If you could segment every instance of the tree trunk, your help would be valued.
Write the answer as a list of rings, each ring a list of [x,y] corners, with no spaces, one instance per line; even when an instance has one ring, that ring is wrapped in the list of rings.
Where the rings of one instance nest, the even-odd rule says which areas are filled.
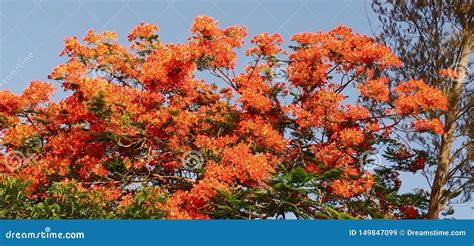
[[[437,219],[441,210],[443,210],[446,205],[446,200],[443,195],[445,186],[447,182],[447,176],[449,169],[452,145],[454,140],[454,134],[457,127],[457,118],[460,112],[460,101],[464,86],[463,84],[466,77],[466,72],[470,55],[473,47],[469,41],[463,48],[457,70],[460,76],[455,81],[452,87],[446,92],[446,96],[448,99],[448,110],[445,115],[445,122],[444,133],[442,136],[438,159],[438,165],[432,187],[431,191],[427,217],[429,219]]]

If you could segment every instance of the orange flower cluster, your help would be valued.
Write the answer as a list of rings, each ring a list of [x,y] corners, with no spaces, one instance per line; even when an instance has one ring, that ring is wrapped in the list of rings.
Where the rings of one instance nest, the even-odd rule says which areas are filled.
[[[231,69],[234,68],[237,58],[234,48],[241,48],[243,45],[243,39],[248,35],[245,27],[234,26],[220,30],[218,22],[207,16],[200,16],[196,17],[191,29],[193,35],[190,39],[190,45],[197,51],[200,64],[206,67],[217,68],[227,68]]]
[[[387,85],[388,81],[389,80],[385,77],[381,77],[383,78],[372,80],[370,80],[359,86],[360,87],[361,95],[368,98],[372,99],[376,101],[384,102],[388,102],[389,100],[389,90]]]
[[[347,146],[345,147],[353,146],[357,146],[364,142],[365,138],[365,135],[363,131],[359,129],[353,128],[344,128],[346,129],[342,129],[339,133],[338,138],[342,146]]]
[[[32,107],[34,107],[41,103],[44,103],[49,101],[50,96],[52,96],[55,90],[55,88],[53,85],[39,81],[32,81],[27,89],[25,89],[23,93],[22,98],[24,102],[30,104],[27,106]]]
[[[271,110],[273,106],[273,102],[268,95],[271,89],[268,83],[265,82],[265,78],[259,75],[258,72],[247,71],[247,74],[241,74],[235,78],[235,82],[239,88],[238,90],[241,95],[238,100],[238,101],[243,103],[243,107],[246,109],[251,109],[253,108],[265,112],[267,112]],[[259,69],[258,67],[251,69]]]
[[[412,122],[413,127],[418,131],[431,131],[438,134],[443,134],[444,132],[444,127],[440,120],[438,119],[428,119],[424,120],[419,120]]]
[[[426,112],[432,110],[447,110],[447,100],[443,93],[435,88],[431,87],[425,83],[421,80],[410,80],[410,81],[399,83],[399,85],[395,88],[394,92],[399,94],[398,98],[395,101],[396,111],[401,115],[417,114],[421,112]]]
[[[251,134],[252,138],[254,138],[257,144],[261,146],[266,146],[275,150],[280,151],[284,151],[287,141],[285,140],[280,132],[273,128],[274,127],[261,117],[255,117],[257,118],[252,118],[240,121],[240,125],[241,127],[239,132],[243,135],[246,134]]]
[[[373,187],[374,181],[373,177],[370,173],[366,173],[360,177],[359,171],[353,168],[349,168],[344,170],[342,179],[333,180],[331,188],[335,195],[340,196],[344,198],[350,198],[358,194],[365,192],[369,190]]]
[[[271,35],[267,33],[263,33],[253,37],[251,41],[252,43],[258,45],[255,47],[249,48],[246,52],[247,57],[248,56],[253,55],[258,56],[262,55],[266,57],[268,57],[275,56],[279,54],[283,54],[287,53],[279,46],[283,43],[283,40],[279,34],[277,33]]]
[[[0,110],[4,116],[9,116],[20,108],[22,103],[21,98],[12,93],[8,91],[0,91]]]
[[[259,185],[264,185],[264,181],[271,177],[272,173],[275,171],[272,161],[268,159],[265,155],[258,154],[256,155],[251,153],[249,148],[244,144],[240,144],[234,147],[224,149],[222,156],[222,160],[220,165],[212,161],[208,163],[204,178],[197,183],[190,191],[176,193],[170,198],[166,204],[167,211],[170,211],[170,218],[210,218],[204,213],[210,209],[208,205],[209,201],[216,195],[218,191],[226,191],[230,189],[232,184],[238,181],[245,185],[252,187]]]
[[[345,71],[354,70],[365,70],[369,74],[373,73],[367,67],[372,66],[376,66],[382,69],[394,66],[398,66],[402,63],[388,48],[380,44],[376,43],[370,38],[366,36],[353,34],[350,28],[344,26],[340,26],[327,33],[322,32],[310,33],[300,33],[293,36],[291,40],[297,42],[301,47],[291,54],[290,58],[292,62],[288,67],[289,81],[297,85],[304,85],[306,86],[319,85],[326,82],[328,73],[331,68],[330,61],[340,65],[340,69]]]
[[[181,45],[174,45],[170,44],[155,50],[142,65],[140,80],[147,89],[151,91],[166,91],[175,89],[180,87],[187,81],[193,77],[193,73],[195,69],[195,64],[194,62],[195,56],[189,46]]]
[[[440,75],[448,78],[453,78],[455,79],[459,77],[459,72],[450,68],[446,68],[448,69],[441,69],[439,72]]]
[[[247,29],[237,26],[222,29],[212,17],[200,16],[194,20],[188,41],[182,44],[162,44],[158,36],[158,26],[141,22],[129,35],[130,48],[119,44],[116,33],[88,31],[82,44],[77,37],[66,38],[62,55],[69,57],[68,61],[56,67],[48,78],[59,81],[68,95],[58,102],[50,100],[55,88],[49,83],[33,81],[21,96],[0,90],[0,166],[8,166],[8,154],[17,152],[30,161],[7,174],[31,181],[28,191],[31,196],[41,200],[45,195],[44,190],[55,183],[74,184],[86,193],[91,192],[90,200],[104,196],[103,202],[114,202],[114,207],[124,211],[136,202],[138,191],[132,187],[151,188],[152,197],[164,197],[165,201],[141,205],[163,210],[168,218],[210,218],[219,206],[216,201],[221,192],[240,193],[254,189],[267,189],[271,192],[278,190],[269,181],[299,167],[314,175],[314,180],[328,199],[348,199],[370,191],[374,181],[371,173],[362,173],[356,161],[363,151],[373,149],[378,140],[394,126],[383,124],[407,117],[418,117],[417,113],[446,109],[446,100],[441,92],[420,81],[411,80],[400,84],[389,98],[388,79],[376,76],[375,68],[381,70],[400,65],[400,61],[389,49],[366,36],[353,33],[348,27],[340,26],[328,32],[298,33],[291,38],[297,44],[285,59],[287,51],[280,47],[283,41],[280,35],[264,33],[254,36],[246,53],[250,63],[240,73],[236,71],[237,49],[243,47]],[[351,84],[361,92],[361,98],[378,103],[376,111],[362,103],[348,104],[344,89]],[[442,133],[440,121],[428,119],[412,123],[415,130]],[[196,70],[206,71],[224,83],[195,79]],[[337,76],[348,80],[334,81]],[[334,174],[325,177],[326,171]]]
[[[131,41],[133,41],[137,39],[148,39],[152,37],[155,33],[159,32],[159,28],[156,25],[148,23],[143,23],[143,22],[139,24],[139,25],[132,29],[132,30],[128,36],[128,40]]]

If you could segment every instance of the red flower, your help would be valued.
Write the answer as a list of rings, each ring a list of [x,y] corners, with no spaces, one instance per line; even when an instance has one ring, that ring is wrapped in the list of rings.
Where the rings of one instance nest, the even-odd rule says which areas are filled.
[[[414,219],[418,217],[419,215],[418,211],[417,210],[414,205],[408,205],[410,206],[403,205],[400,207],[400,211],[401,211],[404,218],[409,219]]]

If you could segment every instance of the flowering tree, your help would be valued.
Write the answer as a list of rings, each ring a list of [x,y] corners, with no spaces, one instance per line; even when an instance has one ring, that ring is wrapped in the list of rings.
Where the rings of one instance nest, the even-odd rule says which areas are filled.
[[[391,83],[395,85],[400,81],[415,77],[422,78],[430,85],[442,90],[448,101],[446,111],[437,116],[442,119],[444,127],[442,134],[419,134],[403,128],[396,129],[401,138],[410,139],[411,145],[404,148],[410,153],[423,153],[427,165],[420,171],[426,179],[430,190],[430,195],[427,218],[434,219],[441,215],[447,216],[453,214],[455,205],[471,201],[474,193],[474,174],[473,170],[474,156],[474,83],[472,55],[474,51],[474,17],[472,19],[473,1],[404,1],[390,0],[384,1],[374,0],[372,5],[374,12],[378,14],[382,28],[377,38],[392,48],[403,62],[403,66],[396,68],[394,72],[389,75]]]
[[[183,44],[165,44],[159,41],[158,26],[141,22],[129,35],[130,47],[121,46],[114,32],[97,33],[90,30],[80,43],[76,37],[65,38],[65,49],[60,53],[70,59],[57,67],[48,77],[59,82],[69,96],[58,102],[50,100],[56,88],[48,82],[33,81],[20,96],[7,91],[0,91],[0,138],[2,150],[0,157],[0,200],[0,217],[5,218],[277,218],[292,214],[299,218],[415,218],[423,216],[426,206],[426,193],[397,194],[400,186],[396,170],[382,167],[370,172],[364,170],[364,156],[369,152],[395,141],[390,130],[400,124],[412,124],[414,131],[430,131],[442,134],[443,127],[437,118],[421,118],[422,114],[446,109],[446,100],[441,92],[418,80],[402,82],[392,89],[380,73],[401,65],[397,57],[386,47],[366,36],[353,33],[348,27],[340,26],[328,32],[300,33],[294,35],[289,51],[281,47],[283,41],[280,35],[264,33],[254,36],[245,54],[249,64],[240,69],[236,68],[238,50],[244,46],[246,28],[237,26],[221,29],[216,21],[209,17],[201,16],[195,19],[188,42]],[[424,161],[419,158],[406,164],[416,170]],[[208,74],[206,80],[198,79],[201,74]],[[396,150],[402,160],[404,151]]]

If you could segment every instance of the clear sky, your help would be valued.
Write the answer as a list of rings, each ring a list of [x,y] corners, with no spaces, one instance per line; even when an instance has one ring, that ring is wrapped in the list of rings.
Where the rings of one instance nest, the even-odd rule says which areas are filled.
[[[91,27],[97,31],[110,30],[117,32],[122,43],[126,44],[128,34],[133,27],[141,22],[155,23],[160,29],[160,37],[163,42],[183,43],[189,35],[189,30],[195,15],[209,15],[218,20],[222,26],[243,25],[247,27],[250,37],[261,32],[279,32],[286,41],[295,33],[306,31],[327,31],[341,24],[351,27],[356,32],[372,35],[380,30],[379,23],[370,6],[370,0],[278,0],[274,1],[256,0],[208,0],[204,1],[194,0],[161,0],[157,1],[145,0],[140,1],[126,0],[95,0],[0,0],[0,90],[10,90],[19,94],[33,79],[47,81],[47,76],[55,66],[65,61],[65,57],[58,57],[63,47],[63,39],[67,36],[77,36],[81,39]],[[402,191],[410,190],[416,187],[427,187],[426,181],[420,175],[404,174],[403,179]],[[472,204],[457,206],[456,218],[473,218]],[[63,94],[59,93],[56,98],[60,98]]]

